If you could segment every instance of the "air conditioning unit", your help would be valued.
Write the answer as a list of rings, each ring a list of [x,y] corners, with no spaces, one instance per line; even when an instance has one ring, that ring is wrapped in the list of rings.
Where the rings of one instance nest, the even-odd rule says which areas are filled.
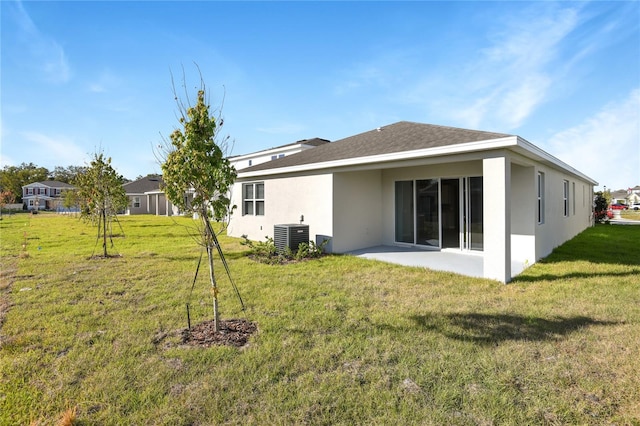
[[[282,224],[278,225],[274,225],[274,244],[279,253],[283,253],[288,246],[294,253],[298,250],[298,246],[302,243],[309,243],[309,225],[297,224]]]

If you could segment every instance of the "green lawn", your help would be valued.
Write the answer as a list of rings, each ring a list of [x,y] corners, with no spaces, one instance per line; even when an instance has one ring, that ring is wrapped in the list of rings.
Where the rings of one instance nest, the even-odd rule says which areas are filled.
[[[228,280],[220,279],[222,318],[247,318],[259,325],[247,348],[224,347],[197,348],[180,345],[180,331],[187,327],[186,302],[191,304],[192,323],[211,319],[210,289],[204,272],[190,293],[200,249],[188,235],[190,219],[141,216],[122,217],[112,251],[122,257],[89,259],[100,252],[94,229],[75,218],[48,214],[17,214],[0,220],[0,324],[0,425],[55,424],[65,410],[76,408],[76,425],[214,425],[312,424],[317,425],[407,425],[640,424],[640,226],[597,226],[586,231],[508,284],[336,255],[289,265],[263,265],[250,260],[238,239],[222,238],[234,278],[248,309],[243,313]]]

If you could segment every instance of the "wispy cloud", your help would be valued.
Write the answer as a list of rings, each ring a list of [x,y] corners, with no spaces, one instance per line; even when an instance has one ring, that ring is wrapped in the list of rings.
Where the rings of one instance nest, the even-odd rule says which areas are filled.
[[[517,128],[546,100],[553,85],[556,72],[554,64],[560,52],[563,41],[579,24],[579,9],[542,6],[537,5],[516,16],[509,17],[509,22],[499,31],[489,34],[491,45],[482,50],[479,56],[465,67],[464,76],[457,76],[462,86],[458,88],[464,95],[459,97],[456,105],[449,108],[452,116],[466,126],[473,127],[496,127],[506,131]]]
[[[79,146],[71,140],[65,137],[58,136],[52,137],[41,133],[29,131],[30,132],[23,132],[22,135],[26,142],[30,144],[32,148],[30,150],[32,154],[30,161],[39,164],[45,164],[62,165],[73,164],[77,165],[82,164],[87,160],[88,154]]]
[[[603,186],[613,189],[621,189],[640,184],[640,88],[636,88],[625,98],[607,105],[596,114],[578,125],[560,132],[552,136],[547,143],[549,149],[554,155],[595,179]]]
[[[15,3],[15,18],[21,31],[21,41],[26,45],[26,49],[46,80],[53,83],[66,83],[71,78],[71,69],[67,57],[63,48],[56,40],[48,35],[41,32],[33,21],[20,0]]]

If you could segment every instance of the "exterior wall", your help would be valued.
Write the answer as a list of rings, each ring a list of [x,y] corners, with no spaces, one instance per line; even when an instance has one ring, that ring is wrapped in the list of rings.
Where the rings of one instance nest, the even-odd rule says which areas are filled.
[[[536,225],[536,261],[550,254],[553,249],[581,232],[588,227],[593,225],[592,202],[593,186],[589,183],[573,176],[543,165],[537,165],[535,178],[539,170],[544,173],[545,181],[545,214],[544,223]],[[563,200],[563,180],[569,180],[569,217],[564,217]],[[572,188],[575,182],[575,194]]]
[[[382,190],[381,186],[382,174],[380,170],[370,171],[335,173],[333,183],[333,202],[334,206],[333,217],[334,229],[333,233],[332,250],[338,253],[342,253],[357,249],[375,246],[382,244],[382,229],[383,225],[382,212]]]
[[[127,214],[135,215],[138,214],[148,214],[148,204],[147,196],[143,194],[134,194],[128,195],[129,201],[129,205],[127,209]],[[138,197],[140,202],[140,207],[134,207],[133,203],[134,201],[134,197]]]
[[[231,217],[227,232],[229,236],[238,237],[245,235],[250,239],[256,241],[263,241],[265,236],[273,238],[274,226],[278,224],[300,223],[300,216],[304,216],[304,224],[309,224],[309,236],[315,243],[315,235],[324,235],[333,237],[333,200],[332,196],[333,176],[329,174],[249,180],[238,180],[234,185],[231,197],[231,204],[236,205],[237,209]],[[250,182],[264,182],[265,216],[242,215],[242,184]]]
[[[399,180],[427,179],[436,178],[452,178],[470,176],[482,176],[482,161],[463,161],[450,163],[399,168],[388,169],[382,171],[382,241],[381,243],[385,245],[391,245],[395,244],[395,182]]]
[[[534,165],[527,166],[511,163],[511,198],[510,202],[511,210],[511,248],[512,264],[517,265],[512,273],[514,275],[535,262],[537,258],[536,253],[535,233],[536,231],[536,210],[537,206],[536,191],[536,175]]]

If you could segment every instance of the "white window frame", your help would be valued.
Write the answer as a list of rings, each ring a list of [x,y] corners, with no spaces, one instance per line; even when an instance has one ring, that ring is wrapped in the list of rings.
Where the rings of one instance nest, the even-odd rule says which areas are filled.
[[[141,199],[139,196],[136,196],[132,197],[132,207],[135,208],[140,208],[141,204]]]
[[[538,172],[537,177],[537,220],[538,224],[544,224],[545,216],[545,177],[543,172]]]
[[[567,180],[563,180],[563,216],[567,218],[570,214],[569,207],[569,181]]]
[[[258,182],[242,183],[242,215],[264,216],[265,212],[265,193],[264,182]],[[259,190],[260,186],[262,190],[262,198],[258,197]],[[250,196],[247,196],[247,188],[251,187],[251,192]]]

